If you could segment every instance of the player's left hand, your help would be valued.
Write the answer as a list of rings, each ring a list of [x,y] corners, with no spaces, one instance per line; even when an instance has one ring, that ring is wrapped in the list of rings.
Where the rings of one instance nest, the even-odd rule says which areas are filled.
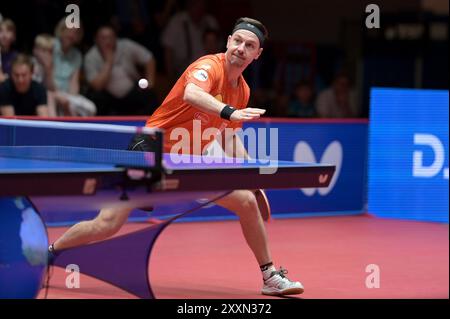
[[[257,119],[266,112],[266,110],[257,108],[244,108],[246,109],[242,109],[234,111],[231,115],[230,120],[233,121],[247,121]]]

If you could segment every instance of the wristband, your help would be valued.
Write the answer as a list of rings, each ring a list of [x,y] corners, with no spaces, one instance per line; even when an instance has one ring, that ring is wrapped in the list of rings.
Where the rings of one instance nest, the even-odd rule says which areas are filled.
[[[236,111],[237,110],[233,107],[229,105],[225,105],[220,114],[220,117],[227,120],[230,120],[232,113]]]

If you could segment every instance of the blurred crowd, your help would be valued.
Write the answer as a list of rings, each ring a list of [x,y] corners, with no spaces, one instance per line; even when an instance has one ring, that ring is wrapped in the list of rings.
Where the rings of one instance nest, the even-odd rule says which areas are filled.
[[[139,115],[150,115],[164,99],[168,91],[188,65],[203,55],[224,52],[229,30],[219,23],[217,17],[208,12],[206,0],[187,0],[183,2],[172,0],[150,2],[149,1],[116,1],[106,19],[98,19],[97,23],[82,20],[81,28],[67,28],[64,10],[50,32],[38,33],[29,44],[26,39],[22,39],[14,19],[0,15],[0,116],[31,115],[52,116]],[[267,108],[267,116],[307,118],[340,118],[359,117],[361,112],[352,85],[351,76],[344,70],[333,70],[333,77],[326,86],[309,54],[305,54],[292,66],[289,59],[277,54],[279,48],[269,42],[261,59],[251,64],[244,74],[251,89],[250,106]],[[138,84],[141,79],[146,80],[142,86]],[[301,72],[293,72],[296,68],[301,68]]]

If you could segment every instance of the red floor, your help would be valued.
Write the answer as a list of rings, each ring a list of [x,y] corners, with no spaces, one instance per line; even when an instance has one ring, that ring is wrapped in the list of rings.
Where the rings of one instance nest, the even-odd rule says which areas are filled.
[[[449,231],[448,224],[429,223],[380,219],[364,215],[360,216],[330,217],[273,220],[268,225],[268,233],[275,263],[289,269],[288,277],[301,281],[305,287],[305,293],[298,296],[307,299],[328,298],[449,298]],[[243,298],[270,298],[259,294],[262,282],[258,266],[246,245],[237,221],[220,222],[176,223],[165,230],[155,245],[150,264],[152,287],[157,298]],[[85,276],[81,276],[79,289],[65,289],[65,279],[68,274],[62,269],[54,267],[47,298],[136,298],[126,292],[98,280]],[[366,288],[366,267],[370,264],[377,264],[380,270],[380,288]],[[142,228],[144,224],[127,224],[120,234]],[[65,228],[50,228],[49,234],[52,241],[63,232]],[[39,298],[44,297],[44,291],[40,291]]]

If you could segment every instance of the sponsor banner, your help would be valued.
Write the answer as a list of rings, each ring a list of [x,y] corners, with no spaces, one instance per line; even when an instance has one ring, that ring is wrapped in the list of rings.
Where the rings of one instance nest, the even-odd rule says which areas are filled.
[[[264,151],[266,156],[270,155],[272,145],[269,146],[270,134],[274,134],[273,129],[277,129],[278,141],[278,155],[280,160],[292,160],[300,162],[329,163],[336,165],[336,172],[328,188],[319,188],[283,190],[266,190],[271,206],[273,216],[287,217],[314,214],[352,214],[365,212],[366,206],[367,180],[366,176],[367,150],[367,122],[309,122],[303,121],[299,122],[291,121],[284,123],[279,119],[275,122],[253,122],[244,124],[244,130],[249,127],[253,128],[257,133],[257,139],[267,140],[265,151],[257,150],[256,153],[262,155]],[[214,219],[222,215],[227,216],[227,212],[223,209],[214,206],[191,215]]]
[[[375,88],[371,90],[371,96],[369,168],[369,212],[377,216],[382,217],[444,222],[448,222],[448,193],[449,189],[448,178],[448,119],[449,97],[448,91],[438,90],[423,90]]]

